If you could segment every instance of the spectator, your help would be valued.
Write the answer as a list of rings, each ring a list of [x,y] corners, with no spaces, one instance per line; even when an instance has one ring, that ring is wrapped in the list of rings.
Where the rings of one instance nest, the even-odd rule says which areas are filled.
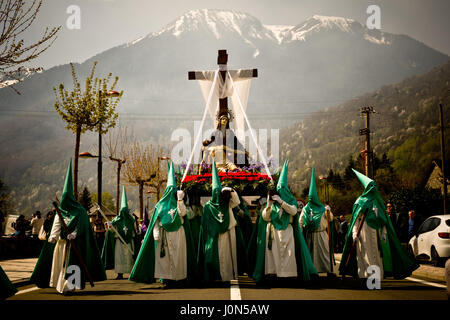
[[[403,212],[404,213],[399,213],[397,220],[397,234],[399,239],[401,243],[407,243],[409,239],[408,236],[408,222],[409,218],[407,213]]]
[[[397,215],[394,211],[393,207],[391,203],[388,203],[386,207],[386,210],[390,219],[395,232],[397,235],[398,237],[397,222]]]
[[[339,252],[342,252],[345,243],[345,239],[348,231],[349,226],[348,222],[342,214],[339,218],[340,219],[339,238]]]
[[[43,228],[46,235],[46,237],[47,239],[49,234],[50,234],[53,222],[53,220],[55,216],[55,212],[53,211],[49,211],[46,216],[46,218],[43,223]]]
[[[18,238],[25,238],[25,234],[27,227],[27,222],[24,215],[22,213],[16,220],[14,226],[15,231],[14,236]]]
[[[410,210],[408,213],[409,218],[408,223],[408,241],[416,234],[418,229],[420,225],[420,222],[418,216],[417,218],[414,210]]]
[[[96,217],[94,221],[94,229],[95,237],[98,247],[100,251],[102,250],[105,237],[106,230],[104,222],[100,212],[98,212]]]
[[[33,217],[30,224],[32,228],[32,238],[37,240],[38,238],[39,232],[44,222],[44,220],[45,219],[41,218],[41,214],[40,211],[35,211],[37,212],[33,214]]]

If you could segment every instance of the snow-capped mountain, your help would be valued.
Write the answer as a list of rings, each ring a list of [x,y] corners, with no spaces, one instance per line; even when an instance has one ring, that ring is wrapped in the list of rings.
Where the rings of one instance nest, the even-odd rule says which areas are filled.
[[[412,76],[426,72],[447,61],[449,57],[408,36],[368,29],[355,20],[338,17],[313,16],[295,25],[266,25],[250,14],[234,11],[201,9],[189,11],[164,27],[125,44],[105,51],[80,64],[75,65],[79,80],[89,75],[93,61],[98,61],[96,75],[103,77],[110,73],[119,76],[118,89],[125,91],[118,108],[120,125],[129,125],[142,140],[168,144],[173,129],[181,127],[192,129],[192,120],[184,122],[166,120],[165,115],[188,114],[201,116],[204,104],[198,85],[186,77],[189,70],[217,69],[217,49],[227,49],[229,55],[228,64],[230,68],[258,68],[258,78],[253,80],[247,109],[254,128],[279,126],[281,122],[271,122],[272,117],[283,118],[281,125],[292,123],[298,116],[332,106],[385,85],[395,83]],[[0,160],[0,176],[16,193],[21,207],[34,206],[38,210],[41,199],[49,199],[59,186],[48,186],[63,177],[65,166],[58,163],[72,156],[73,138],[53,109],[55,98],[53,88],[63,82],[67,87],[72,86],[70,65],[61,65],[31,76],[14,86],[21,92],[20,96],[6,88],[0,89],[0,149],[4,153]],[[81,184],[96,173],[94,163],[91,172],[85,171],[81,176]],[[81,138],[86,149],[97,140],[86,135]],[[264,124],[254,121],[255,117],[264,120]],[[95,191],[95,181],[88,187]],[[49,181],[44,187],[41,181]],[[53,172],[55,176],[47,176]]]
[[[253,57],[257,56],[260,50],[257,46],[258,42],[266,41],[275,43],[280,45],[297,41],[305,41],[309,38],[327,32],[335,32],[348,33],[360,36],[365,40],[374,43],[388,45],[390,44],[389,37],[382,32],[372,31],[366,28],[361,24],[353,19],[338,17],[314,15],[298,25],[264,25],[256,18],[246,13],[231,11],[202,9],[200,10],[193,10],[188,12],[158,31],[137,39],[125,45],[127,47],[135,44],[145,39],[150,39],[160,37],[174,37],[178,39],[188,36],[193,33],[203,33],[207,38],[212,37],[218,40],[231,36],[236,36],[255,49],[255,53]]]
[[[24,68],[12,76],[0,75],[0,88],[6,87],[17,83],[24,80],[29,77],[36,73],[41,73],[44,71],[42,70],[35,71],[28,68]]]

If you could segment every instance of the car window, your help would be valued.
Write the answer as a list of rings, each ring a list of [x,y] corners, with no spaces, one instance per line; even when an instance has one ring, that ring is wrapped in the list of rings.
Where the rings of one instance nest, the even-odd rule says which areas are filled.
[[[450,219],[449,219],[444,222],[448,225],[446,226],[450,226]]]
[[[428,219],[424,221],[421,225],[418,230],[418,234],[421,234],[427,232],[429,228],[431,221],[431,219]]]
[[[439,226],[440,222],[440,219],[438,218],[429,218],[421,225],[418,231],[419,234],[429,232],[435,229]]]
[[[430,227],[428,231],[431,231],[435,229],[440,225],[441,221],[441,219],[439,218],[431,218]]]

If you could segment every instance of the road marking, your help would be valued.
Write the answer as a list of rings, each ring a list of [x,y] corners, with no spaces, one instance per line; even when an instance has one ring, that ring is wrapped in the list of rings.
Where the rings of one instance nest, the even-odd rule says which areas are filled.
[[[37,287],[33,287],[28,289],[18,291],[16,294],[16,295],[26,293],[40,289]]]
[[[408,277],[404,279],[417,282],[432,286],[440,288],[442,288],[446,289],[447,287],[444,285],[436,283],[430,282],[423,280],[411,277]],[[339,262],[341,261],[337,259],[336,259],[335,260]]]
[[[238,280],[230,280],[230,286],[231,284],[230,291],[230,300],[242,300],[241,297],[239,285]]]
[[[432,286],[438,287],[441,288],[446,288],[446,286],[441,284],[434,283],[423,280],[410,277],[408,277],[404,279],[409,280],[425,284]]]

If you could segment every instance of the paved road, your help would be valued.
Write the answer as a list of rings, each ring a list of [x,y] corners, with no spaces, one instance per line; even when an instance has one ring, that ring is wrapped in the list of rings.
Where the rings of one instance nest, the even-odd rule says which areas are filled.
[[[29,279],[37,259],[16,259],[18,260],[0,261],[0,264],[13,282],[18,286],[19,292],[7,300],[165,300],[320,300],[447,300],[446,287],[443,276],[443,269],[427,265],[423,265],[409,278],[402,280],[382,280],[381,285],[381,290],[369,290],[354,279],[346,278],[343,282],[340,277],[328,278],[321,274],[318,280],[307,285],[298,283],[274,281],[258,287],[249,277],[241,277],[234,283],[219,284],[206,288],[183,288],[163,289],[160,284],[140,284],[125,280],[114,280],[116,274],[112,271],[107,271],[108,280],[96,283],[92,289],[88,283],[85,290],[77,291],[71,296],[65,296],[58,294],[54,288],[44,289],[39,289],[32,285],[24,285],[23,280]],[[336,255],[337,261],[339,262],[340,255]]]
[[[232,299],[253,300],[448,300],[444,283],[430,282],[423,283],[411,280],[383,280],[381,284],[381,290],[370,290],[362,287],[358,281],[348,278],[343,281],[339,278],[330,279],[322,274],[316,282],[307,285],[294,283],[282,283],[275,281],[263,286],[257,286],[249,277],[241,277],[236,284],[218,284],[212,287],[204,288],[183,288],[163,289],[160,284],[144,284],[136,283],[126,280],[114,280],[115,274],[108,270],[108,280],[96,283],[94,287],[87,286],[85,290],[77,291],[71,296],[64,296],[56,292],[54,288],[38,289],[34,285],[29,285],[19,288],[19,292],[7,300],[152,300],[228,300]]]

